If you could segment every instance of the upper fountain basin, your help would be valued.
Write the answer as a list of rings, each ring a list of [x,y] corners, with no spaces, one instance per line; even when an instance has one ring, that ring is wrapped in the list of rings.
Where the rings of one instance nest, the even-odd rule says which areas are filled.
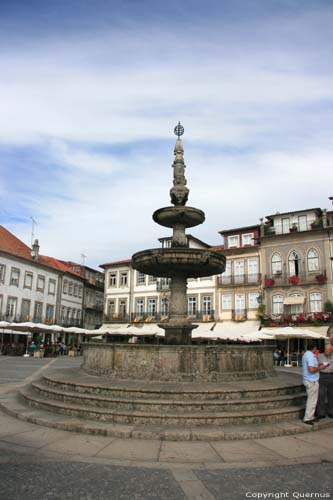
[[[166,227],[172,228],[176,225],[181,224],[186,228],[193,227],[203,223],[205,219],[205,213],[199,209],[191,207],[183,206],[171,206],[158,209],[153,214],[153,220],[160,225]]]
[[[205,277],[221,273],[225,270],[225,256],[220,253],[211,250],[179,247],[173,248],[164,248],[150,249],[135,253],[132,257],[132,267],[140,272],[157,277],[170,277],[181,276],[189,278]]]

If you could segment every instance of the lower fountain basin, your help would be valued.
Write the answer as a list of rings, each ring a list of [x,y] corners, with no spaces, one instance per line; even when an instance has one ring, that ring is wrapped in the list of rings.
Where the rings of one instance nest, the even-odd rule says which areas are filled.
[[[225,256],[220,253],[210,250],[206,250],[190,248],[166,248],[150,249],[135,253],[132,257],[132,267],[137,270],[146,274],[158,277],[171,277],[181,276],[189,278],[205,277],[221,273],[225,270]]]
[[[166,207],[156,210],[153,215],[153,220],[160,225],[166,227],[173,228],[177,224],[182,224],[186,228],[194,227],[204,222],[205,218],[204,212],[199,209],[191,207],[181,206],[170,207]]]
[[[90,374],[104,376],[112,378],[123,379],[167,381],[176,381],[219,382],[223,381],[259,379],[274,374],[272,351],[273,347],[263,346],[235,345],[195,346],[131,344],[102,344],[84,343],[82,345],[84,354],[82,368]]]

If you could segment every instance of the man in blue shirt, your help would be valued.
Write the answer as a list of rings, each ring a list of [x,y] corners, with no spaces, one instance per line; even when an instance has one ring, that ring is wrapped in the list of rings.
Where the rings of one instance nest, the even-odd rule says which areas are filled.
[[[314,353],[318,347],[311,340],[308,344],[307,350],[303,356],[302,360],[303,372],[303,384],[306,386],[307,398],[304,420],[304,424],[313,425],[316,420],[314,417],[318,398],[319,388],[319,371],[324,369],[329,365],[326,363],[318,364],[318,360]]]

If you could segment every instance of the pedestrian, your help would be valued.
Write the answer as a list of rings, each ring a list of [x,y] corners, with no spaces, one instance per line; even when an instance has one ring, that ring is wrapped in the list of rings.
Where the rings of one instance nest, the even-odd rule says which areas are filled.
[[[315,414],[319,390],[319,372],[327,367],[328,363],[319,364],[317,358],[314,353],[317,349],[317,346],[313,341],[308,342],[307,350],[303,356],[302,360],[303,378],[303,383],[306,389],[307,396],[306,407],[303,421],[305,424],[312,425],[318,420],[314,418]]]
[[[320,372],[319,383],[319,393],[317,407],[317,417],[320,419],[325,418],[328,410],[328,417],[333,418],[333,346],[330,344],[326,344],[325,348],[324,353],[319,354],[318,359],[320,364],[329,363],[327,367]],[[327,402],[327,408],[326,405],[326,400]]]

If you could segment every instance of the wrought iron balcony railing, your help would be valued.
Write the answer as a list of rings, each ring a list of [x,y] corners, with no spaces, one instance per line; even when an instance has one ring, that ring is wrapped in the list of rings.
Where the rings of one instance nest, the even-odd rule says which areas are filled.
[[[233,309],[232,312],[232,320],[237,321],[245,321],[247,318],[247,309]]]
[[[250,273],[252,274],[232,275],[226,275],[222,274],[222,275],[218,277],[218,286],[221,287],[229,286],[246,285],[259,285],[261,282],[261,273]]]
[[[325,270],[316,271],[304,273],[300,273],[296,275],[291,275],[287,273],[276,273],[268,275],[265,275],[265,278],[263,282],[265,288],[270,288],[276,286],[290,286],[314,284],[319,285],[324,285],[327,281],[327,276]]]

